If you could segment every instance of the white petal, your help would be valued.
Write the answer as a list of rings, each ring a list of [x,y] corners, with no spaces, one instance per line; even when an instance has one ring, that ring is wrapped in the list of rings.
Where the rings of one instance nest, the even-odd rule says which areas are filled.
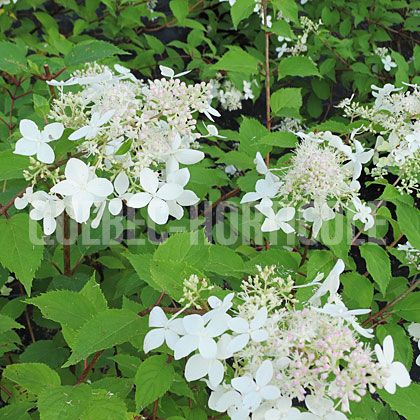
[[[276,220],[286,222],[286,221],[290,221],[294,217],[295,213],[295,209],[292,207],[286,207],[279,210],[276,215]]]
[[[263,388],[260,391],[263,398],[267,400],[273,400],[277,399],[280,395],[280,390],[275,386],[269,385],[271,386],[266,386]]]
[[[92,195],[86,191],[80,191],[72,196],[72,203],[75,219],[79,223],[84,223],[89,219],[90,215],[90,210],[93,203]]]
[[[180,338],[176,344],[175,347],[174,352],[174,356],[175,360],[178,360],[187,356],[193,351],[197,349],[198,347],[198,341],[196,337],[190,335],[186,335],[186,336]]]
[[[224,375],[224,367],[222,363],[218,360],[212,360],[210,365],[209,372],[209,378],[211,385],[215,387],[221,383],[223,379]]]
[[[284,222],[280,222],[279,225],[280,228],[287,234],[289,234],[295,232],[294,228],[292,227],[288,224]]]
[[[16,209],[21,210],[25,208],[28,204],[28,200],[25,198],[17,197],[14,202]]]
[[[201,355],[206,359],[214,359],[216,356],[217,350],[217,346],[215,340],[209,337],[203,337],[199,342],[199,346],[198,348]]]
[[[165,66],[159,65],[159,68],[161,72],[162,76],[169,77],[171,77],[172,78],[175,74],[174,70],[170,68]]]
[[[172,350],[176,349],[175,348],[176,343],[179,341],[179,335],[173,331],[168,329],[166,330],[165,331],[165,340],[168,347]]]
[[[390,369],[392,378],[393,378],[398,386],[403,387],[408,387],[411,383],[411,379],[409,374],[405,366],[400,362],[393,362]]]
[[[264,232],[269,232],[276,231],[280,229],[280,225],[274,220],[272,219],[266,218],[261,227],[261,231]]]
[[[231,381],[231,385],[242,394],[246,394],[251,393],[254,389],[256,385],[254,381],[249,377],[245,376],[241,376],[243,377],[237,377],[232,379]]]
[[[114,181],[114,186],[115,190],[119,195],[123,195],[127,190],[129,186],[129,180],[127,174],[124,172],[120,172],[117,176]]]
[[[162,309],[158,306],[155,306],[152,310],[149,315],[149,327],[154,327],[152,328],[159,327],[163,327],[167,324],[168,320],[166,315]]]
[[[261,307],[258,311],[253,320],[251,321],[250,326],[251,329],[254,330],[261,328],[266,322],[268,313],[266,307]]]
[[[182,193],[183,192],[183,188],[181,185],[173,183],[168,183],[163,185],[159,188],[159,189],[156,195],[159,198],[165,200],[174,200],[178,198]]]
[[[109,210],[111,214],[115,216],[119,214],[121,211],[123,206],[122,201],[120,198],[113,198],[109,203]]]
[[[60,138],[62,135],[64,131],[64,127],[62,123],[55,122],[57,123],[52,123],[47,125],[43,130],[41,134],[44,141],[48,142],[52,140],[56,140]]]
[[[394,359],[394,347],[393,340],[391,335],[387,335],[389,336],[386,336],[383,342],[383,352],[387,365],[391,365]]]
[[[211,360],[205,359],[199,354],[195,354],[189,358],[186,364],[185,369],[185,377],[188,382],[194,381],[202,378],[207,375],[210,367]]]
[[[42,162],[48,164],[50,164],[54,162],[55,156],[54,151],[51,147],[51,146],[46,143],[40,143],[38,147],[37,155],[37,159]]]
[[[200,200],[199,198],[193,191],[189,190],[184,190],[182,193],[176,200],[181,206],[190,206],[195,204]]]
[[[260,194],[256,192],[249,192],[245,194],[240,203],[241,204],[250,202],[257,201],[261,199],[261,194]]]
[[[228,351],[232,353],[235,353],[241,350],[248,344],[249,340],[249,334],[245,333],[247,334],[242,334],[232,339],[232,340],[228,346]]]
[[[201,316],[197,314],[192,314],[194,315],[189,315],[184,317],[183,320],[183,325],[185,329],[185,331],[189,334],[199,334],[203,331],[204,327],[204,322],[202,316]]]
[[[247,394],[246,394],[243,399],[243,406],[253,411],[259,407],[262,401],[262,398],[259,392],[251,392]]]
[[[56,229],[56,221],[53,217],[49,216],[50,217],[44,217],[43,222],[43,230],[46,236],[47,235],[51,235]]]
[[[260,329],[258,330],[252,331],[250,335],[251,335],[251,339],[255,342],[261,342],[267,340],[268,336],[268,332],[264,330]]]
[[[140,208],[144,207],[148,205],[152,198],[152,196],[148,193],[141,192],[133,195],[127,202],[127,206],[133,208]]]
[[[157,329],[154,329],[148,332],[145,337],[143,345],[143,350],[146,354],[147,353],[151,350],[155,349],[161,346],[164,342],[164,330],[160,328]]]
[[[177,151],[174,156],[178,162],[183,164],[188,165],[194,164],[200,161],[205,157],[204,153],[198,150],[188,149],[184,149]]]
[[[89,126],[83,126],[71,134],[71,135],[67,138],[72,141],[74,140],[78,140],[87,136],[91,133],[92,128]]]
[[[157,224],[162,225],[166,223],[168,219],[169,215],[169,209],[167,203],[159,198],[154,197],[150,202],[148,206],[148,213],[151,219]]]
[[[169,173],[167,177],[167,182],[170,183],[175,183],[180,185],[183,187],[187,184],[190,178],[190,173],[188,169],[189,168],[182,168],[182,169]]]
[[[89,178],[89,170],[86,164],[79,159],[73,158],[67,162],[65,170],[65,175],[67,179],[72,181],[80,185],[86,184]]]
[[[173,200],[171,201],[167,201],[167,203],[169,210],[169,214],[179,220],[183,217],[184,213],[184,211],[183,207],[178,204],[177,203],[177,202]]]
[[[141,170],[140,175],[140,183],[143,189],[148,192],[153,194],[157,192],[158,186],[158,177],[156,173],[150,169],[149,168],[145,168]]]
[[[96,125],[99,127],[105,124],[111,119],[115,112],[115,110],[110,110],[108,111],[100,117]]]
[[[40,138],[40,133],[37,125],[33,121],[26,119],[24,119],[20,121],[19,128],[22,135],[24,137],[28,139],[37,140]]]
[[[76,185],[72,182],[68,180],[64,180],[62,181],[61,181],[51,188],[51,192],[65,196],[70,196],[77,192],[77,185]]]
[[[229,328],[235,332],[238,333],[244,333],[248,330],[249,326],[248,322],[242,318],[238,317],[234,318],[232,318],[229,322]]]
[[[87,191],[94,195],[98,197],[105,198],[113,192],[114,188],[112,184],[108,179],[102,178],[96,178],[88,182],[87,189]]]
[[[18,140],[15,146],[14,154],[17,154],[27,156],[32,156],[37,153],[37,143],[26,138],[20,138],[22,139]]]
[[[261,364],[256,373],[256,382],[259,387],[263,387],[268,384],[271,380],[273,375],[273,367],[271,361],[267,360],[266,360]]]

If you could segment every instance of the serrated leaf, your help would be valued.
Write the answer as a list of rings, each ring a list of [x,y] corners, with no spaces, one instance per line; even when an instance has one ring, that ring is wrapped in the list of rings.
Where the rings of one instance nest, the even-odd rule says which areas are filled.
[[[233,250],[225,246],[216,245],[212,245],[210,249],[210,257],[205,269],[207,271],[213,272],[220,275],[228,275],[236,277],[242,277],[242,273],[244,270],[244,264],[242,258]]]
[[[0,42],[0,70],[4,71],[12,75],[15,75],[23,72],[27,70],[26,52],[26,48],[21,45],[14,44],[10,42],[2,41],[4,42]]]
[[[94,420],[98,419],[105,420],[127,420],[127,409],[123,400],[119,398],[111,392],[109,392],[103,389],[96,389],[92,391],[88,406],[80,417],[80,420]]]
[[[406,236],[411,245],[420,250],[420,211],[414,207],[404,203],[398,202],[396,207],[396,211],[399,227],[400,225],[401,230]]]
[[[113,56],[117,54],[121,55],[124,54],[130,54],[125,51],[121,49],[110,43],[104,41],[98,40],[89,40],[84,42],[76,44],[71,50],[65,57],[64,61],[65,61],[66,66],[74,66],[85,63],[99,60],[104,58]]]
[[[31,221],[26,213],[15,214],[9,221],[5,218],[0,219],[0,263],[6,268],[15,273],[16,277],[21,281],[27,293],[30,297],[32,281],[36,271],[40,265],[42,259],[44,246],[42,238],[42,231],[40,225]],[[36,228],[30,230],[30,224]],[[33,243],[37,239],[37,244]]]
[[[91,388],[86,384],[81,384],[77,387],[71,386],[63,386],[57,387],[43,391],[39,396],[38,401],[38,408],[41,420],[79,420],[84,411],[88,408],[91,397]]]
[[[157,399],[163,396],[170,388],[174,379],[174,370],[172,365],[167,363],[167,355],[158,355],[149,357],[140,365],[136,373],[135,380],[136,392],[135,396],[136,404],[136,409],[139,411]]]
[[[239,23],[243,20],[248,18],[252,14],[255,7],[255,0],[237,0],[232,6],[230,11],[232,19],[235,29],[237,29]]]
[[[396,304],[393,309],[393,311],[397,312],[399,316],[403,318],[408,321],[420,323],[420,292],[412,292],[407,296]]]
[[[37,363],[21,363],[17,364],[8,365],[3,372],[3,377],[8,379],[27,389],[31,392],[37,395],[47,388],[55,387],[61,384],[60,378],[56,371],[53,370],[45,364]]]
[[[135,313],[131,311],[123,309],[109,309],[96,315],[90,320],[85,323],[77,332],[72,348],[72,354],[69,360],[62,367],[67,367],[76,363],[97,351],[113,347],[128,341],[132,337],[139,334],[141,329],[141,318]]]
[[[107,300],[102,292],[100,284],[97,283],[95,279],[95,274],[93,274],[91,279],[85,284],[83,288],[80,292],[81,295],[85,297],[89,300],[93,310],[97,313],[103,311],[107,309]]]
[[[37,306],[45,317],[73,329],[78,329],[95,315],[97,312],[88,298],[80,293],[66,290],[58,290],[49,292],[28,300],[28,303]]]
[[[51,340],[39,340],[26,347],[25,351],[20,355],[20,362],[25,363],[35,362],[39,363],[43,363],[54,369],[62,365],[67,359],[69,355],[69,350],[66,348],[60,347],[55,341]]]
[[[29,157],[14,154],[11,150],[9,151],[4,151],[0,152],[0,181],[12,179],[16,179],[23,178],[23,170],[28,168],[30,162]]]
[[[282,58],[278,67],[278,80],[286,76],[297,76],[301,77],[312,76],[319,76],[319,72],[316,66],[309,58],[302,56],[290,56],[292,57]]]
[[[271,107],[272,111],[276,116],[280,116],[296,118],[300,118],[299,110],[302,105],[302,101],[301,88],[282,88],[274,92],[271,97]]]
[[[184,0],[171,0],[169,4],[171,10],[174,15],[177,19],[180,24],[182,24],[186,17],[188,16],[189,10],[188,2]]]
[[[385,295],[387,287],[390,281],[391,277],[391,266],[389,257],[385,250],[378,245],[373,243],[364,243],[360,248],[360,252],[362,256],[366,262],[367,270],[372,277],[375,282],[378,286],[382,294]]]
[[[292,133],[288,132],[284,132],[278,131],[280,132],[274,132],[266,135],[258,140],[258,144],[264,145],[268,145],[281,148],[294,148],[298,141],[297,137]]]
[[[420,401],[419,397],[420,393],[420,383],[412,383],[409,387],[405,388],[397,387],[395,394],[390,394],[383,390],[379,390],[377,391],[381,398],[390,405],[392,409],[396,411],[407,420],[418,420],[419,416],[420,408]]]
[[[212,65],[214,69],[219,70],[229,71],[241,73],[249,75],[257,73],[257,67],[259,60],[255,57],[240,48],[236,46],[229,46],[230,50],[223,55],[216,64]]]
[[[1,314],[0,315],[0,334],[8,330],[15,328],[23,328],[25,327],[18,323],[8,316]]]

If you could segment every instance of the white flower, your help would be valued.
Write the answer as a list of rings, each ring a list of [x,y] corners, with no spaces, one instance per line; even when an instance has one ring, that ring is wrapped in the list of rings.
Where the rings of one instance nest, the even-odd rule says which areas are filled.
[[[182,72],[177,74],[175,74],[174,70],[168,67],[160,65],[159,67],[162,75],[163,76],[167,77],[172,78],[180,77],[187,74],[191,72],[191,70]]]
[[[64,124],[58,123],[47,124],[41,133],[36,124],[32,121],[24,118],[20,123],[20,131],[23,137],[16,142],[14,154],[17,154],[27,156],[32,156],[36,154],[38,160],[47,164],[53,163],[55,158],[54,151],[48,143],[61,137],[64,130]]]
[[[308,303],[314,306],[319,306],[321,302],[320,298],[329,292],[330,294],[330,299],[336,294],[339,288],[340,282],[339,275],[344,271],[345,267],[344,262],[340,259],[339,259],[327,277],[319,288],[316,292],[308,301]]]
[[[158,224],[164,224],[167,222],[169,215],[169,207],[167,201],[176,200],[183,193],[183,189],[179,184],[173,183],[162,183],[159,187],[159,181],[157,173],[148,168],[143,168],[140,173],[140,183],[142,187],[146,192],[135,193],[127,202],[127,206],[134,208],[140,208],[148,206],[148,214],[153,221]]]
[[[353,221],[358,220],[365,224],[365,229],[367,230],[371,228],[374,224],[374,219],[371,213],[372,209],[366,205],[367,204],[361,202],[361,200],[357,197],[353,197],[352,201],[356,209],[356,213],[353,217]]]
[[[272,402],[265,402],[253,413],[252,420],[300,420],[301,412],[296,408],[292,406],[292,399],[285,397],[279,397],[276,401]]]
[[[208,133],[207,135],[201,137],[205,138],[208,137],[227,138],[224,136],[219,135],[217,127],[215,125],[211,125],[205,126],[207,125],[203,124],[206,129],[207,129]]]
[[[32,200],[30,204],[34,207],[30,212],[30,218],[33,220],[43,220],[43,230],[45,235],[49,235],[53,233],[56,229],[56,222],[55,218],[59,216],[63,211],[65,207],[63,201],[55,197],[46,194],[44,195],[38,195],[37,198]]]
[[[23,197],[17,197],[14,202],[15,207],[19,210],[23,209],[31,202],[34,197],[35,193],[36,194],[40,192],[33,193],[33,187],[27,187],[25,193],[21,196]]]
[[[252,99],[254,99],[254,95],[251,88],[251,82],[245,81],[244,79],[243,84],[243,95],[245,100]]]
[[[392,56],[388,55],[382,58],[381,59],[381,60],[384,66],[384,69],[388,72],[393,68],[397,67],[397,64],[393,62],[391,57]]]
[[[205,156],[202,151],[186,148],[180,148],[182,142],[181,138],[179,134],[177,134],[174,140],[170,145],[170,149],[163,158],[166,162],[166,170],[168,174],[179,169],[179,163],[186,165],[194,164],[202,160]]]
[[[82,138],[89,139],[93,138],[99,134],[103,125],[107,123],[111,119],[115,112],[115,110],[111,110],[106,112],[106,113],[102,115],[98,112],[93,113],[90,120],[89,124],[80,128],[74,132],[69,136],[69,140],[77,140]]]
[[[119,74],[121,74],[120,78],[125,79],[127,78],[134,82],[137,82],[137,80],[135,77],[128,68],[125,67],[115,63],[114,68]]]
[[[51,192],[63,195],[61,196],[71,197],[71,206],[74,219],[79,223],[85,223],[89,218],[90,214],[90,210],[94,202],[101,202],[105,200],[107,196],[113,192],[113,186],[111,182],[104,178],[97,178],[96,176],[83,161],[73,158],[67,162],[65,170],[66,180],[61,181],[52,188]]]
[[[248,343],[250,339],[256,342],[260,342],[265,341],[268,337],[267,331],[261,328],[265,325],[267,318],[267,307],[262,307],[257,312],[251,323],[241,317],[231,318],[228,324],[230,329],[239,335],[233,339],[229,346],[229,350],[234,353],[243,349]]]
[[[237,168],[233,165],[227,165],[225,168],[225,173],[229,175],[233,175],[236,174],[237,170]]]
[[[374,153],[373,149],[365,152],[363,147],[358,140],[354,140],[355,149],[356,149],[355,153],[348,153],[346,148],[342,150],[347,156],[350,161],[345,164],[343,168],[348,168],[353,171],[353,179],[355,180],[359,178],[361,174],[362,169],[362,165],[368,162],[372,157]]]
[[[277,57],[277,58],[281,58],[287,50],[288,47],[286,42],[284,43],[283,43],[281,47],[276,47]]]
[[[198,314],[194,314],[183,317],[183,324],[186,334],[176,343],[174,351],[174,358],[177,360],[189,355],[193,351],[198,349],[202,357],[208,359],[215,359],[217,352],[217,345],[214,338],[220,336],[226,331],[228,327],[227,323],[230,318],[227,314],[224,320],[219,316],[215,321],[211,320],[206,327],[205,325],[204,318]]]
[[[188,359],[185,369],[185,377],[188,382],[196,380],[208,375],[210,384],[214,387],[218,386],[222,382],[225,370],[223,363],[219,360],[225,360],[232,357],[232,353],[228,351],[228,346],[232,339],[231,335],[223,334],[217,343],[217,351],[215,357],[211,358],[205,358],[200,354],[195,354]]]
[[[163,310],[159,307],[155,306],[150,313],[149,318],[149,327],[153,327],[154,329],[148,332],[145,337],[143,347],[144,352],[147,353],[151,350],[158,348],[165,342],[170,349],[174,350],[176,344],[179,339],[179,336],[186,333],[183,327],[182,319],[177,318],[168,320]]]
[[[343,413],[338,411],[334,411],[334,404],[332,400],[326,398],[320,397],[316,397],[312,395],[308,395],[305,399],[305,403],[307,407],[310,411],[310,413],[301,413],[301,420],[346,420],[347,418]]]
[[[109,204],[109,210],[112,215],[117,215],[122,211],[123,201],[127,201],[135,194],[131,193],[127,193],[129,185],[129,180],[127,174],[124,172],[120,172],[117,176],[114,181],[114,189],[118,196],[118,197],[112,199]]]
[[[404,365],[400,362],[393,362],[394,356],[394,346],[392,337],[389,335],[385,337],[383,344],[383,350],[378,343],[375,346],[375,351],[378,361],[382,367],[390,371],[390,376],[386,378],[386,381],[384,387],[387,392],[394,394],[396,390],[396,385],[403,387],[408,387],[411,383],[411,379],[407,370]]]
[[[324,221],[332,220],[335,216],[335,212],[330,208],[326,202],[322,202],[318,200],[315,200],[314,207],[309,207],[303,211],[303,216],[305,220],[309,222],[313,222],[313,237],[316,238],[321,228]]]
[[[240,203],[241,204],[261,200],[260,207],[271,207],[273,204],[271,198],[273,198],[277,195],[282,184],[281,182],[275,181],[267,172],[265,179],[260,179],[257,181],[255,186],[256,192],[249,192],[245,194]]]
[[[184,213],[184,210],[182,206],[191,206],[197,203],[199,199],[193,191],[184,189],[190,178],[190,174],[188,168],[182,168],[182,169],[172,172],[167,175],[167,182],[170,184],[174,184],[178,185],[182,188],[182,192],[180,194],[176,199],[167,201],[167,203],[169,210],[169,214],[177,219],[181,219]]]
[[[260,152],[257,152],[256,157],[253,162],[256,166],[256,169],[259,174],[264,175],[267,177],[271,177],[274,181],[279,181],[279,178],[275,175],[273,175],[271,171],[268,168],[263,158],[262,157]]]
[[[374,329],[365,329],[360,326],[357,322],[355,316],[370,313],[372,309],[364,309],[348,310],[344,304],[340,302],[340,304],[331,304],[329,303],[325,304],[323,308],[312,308],[319,312],[327,314],[333,317],[339,317],[344,319],[348,321],[353,327],[357,331],[363,336],[367,338],[373,338],[374,336],[372,333]]]
[[[265,360],[260,366],[256,372],[255,377],[255,382],[250,376],[245,376],[233,378],[231,382],[232,386],[242,394],[243,398],[242,403],[245,408],[252,410],[256,410],[260,405],[263,400],[276,400],[280,395],[280,390],[275,386],[269,384],[273,376],[273,367],[271,361]]]
[[[275,231],[281,229],[287,234],[291,233],[295,231],[293,227],[292,227],[286,222],[292,220],[295,214],[295,209],[292,207],[287,207],[280,209],[276,214],[271,207],[264,207],[260,205],[256,205],[255,208],[261,212],[266,218],[261,228],[262,232],[268,232]]]

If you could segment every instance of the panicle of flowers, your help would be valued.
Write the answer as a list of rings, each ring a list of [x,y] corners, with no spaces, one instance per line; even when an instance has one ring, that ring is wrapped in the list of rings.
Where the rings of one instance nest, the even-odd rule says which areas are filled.
[[[215,79],[211,79],[209,83],[212,85],[211,93],[213,97],[219,101],[222,108],[226,110],[231,111],[242,109],[242,100],[254,99],[254,95],[252,89],[252,83],[256,83],[256,81],[250,82],[244,80],[243,83],[242,91],[237,88],[230,80],[221,78],[223,77],[220,73],[216,73]]]
[[[297,287],[289,274],[286,278],[276,267],[257,267],[258,273],[242,285],[242,291],[236,294],[230,292],[222,299],[212,295],[208,300],[209,312],[182,316],[185,307],[168,319],[161,308],[155,306],[150,315],[150,330],[145,337],[144,348],[146,352],[156,349],[166,341],[168,347],[174,351],[174,358],[178,360],[188,356],[184,374],[188,381],[203,379],[210,389],[209,408],[219,412],[226,412],[232,420],[270,420],[274,418],[295,418],[300,412],[292,406],[295,400],[304,401],[309,412],[321,418],[329,413],[339,420],[348,418],[342,412],[349,412],[350,401],[359,402],[367,392],[374,393],[377,388],[384,388],[391,393],[395,393],[396,385],[406,388],[411,382],[407,369],[399,362],[393,361],[393,342],[390,336],[385,338],[383,348],[375,345],[376,361],[371,347],[359,341],[358,333],[368,337],[374,337],[357,324],[356,316],[368,313],[369,309],[347,310],[337,293],[340,273],[344,270],[344,264],[340,259],[315,293],[317,300],[329,292],[328,302],[323,307],[311,306],[311,299],[301,303],[293,296],[295,288],[312,286],[319,283],[320,275],[313,282]],[[229,363],[233,368],[233,375],[226,370]],[[195,288],[198,281],[195,277],[191,282]]]
[[[183,215],[183,206],[190,206],[200,201],[194,192],[184,188],[190,179],[189,169],[179,166],[195,164],[204,158],[204,153],[198,150],[197,140],[202,136],[196,129],[195,113],[202,113],[211,120],[220,113],[211,106],[211,85],[205,83],[187,84],[178,79],[189,71],[177,74],[170,68],[159,66],[164,78],[146,81],[139,80],[126,68],[117,64],[113,68],[95,63],[88,63],[84,69],[75,71],[67,81],[53,81],[46,82],[58,89],[58,97],[54,100],[49,117],[56,122],[49,124],[41,131],[33,121],[22,120],[19,127],[22,137],[16,144],[14,153],[31,157],[31,165],[24,173],[25,178],[34,184],[43,178],[54,185],[44,197],[42,205],[38,202],[38,212],[33,216],[44,219],[44,232],[50,234],[55,230],[55,221],[51,223],[51,215],[63,210],[80,224],[90,220],[91,209],[96,208],[96,215],[91,227],[97,227],[107,206],[111,214],[116,215],[121,211],[123,202],[133,208],[146,207],[150,217],[156,224],[165,224],[170,216],[180,219]],[[53,164],[56,158],[54,150],[49,144],[61,138],[66,127],[75,131],[68,136],[68,141],[78,141],[76,148],[77,155],[67,161],[64,174]],[[79,86],[78,92],[65,92],[66,86]],[[218,135],[216,127],[211,130],[208,135]],[[46,229],[46,218],[42,216],[42,210],[49,221]],[[101,171],[102,177],[98,177],[97,171]]]
[[[382,177],[389,172],[390,167],[398,168],[402,183],[397,187],[401,192],[405,191],[409,193],[415,192],[419,195],[420,187],[418,181],[418,176],[420,172],[420,121],[419,117],[420,101],[420,88],[416,85],[407,85],[410,89],[397,88],[391,84],[385,84],[382,88],[372,85],[372,95],[375,99],[374,105],[365,108],[354,102],[344,102],[340,105],[344,108],[345,115],[354,118],[358,117],[369,122],[364,122],[364,131],[376,136],[375,152],[373,161],[376,167],[371,172],[374,177]]]
[[[255,208],[267,217],[262,226],[262,231],[272,231],[282,229],[286,234],[294,231],[289,224],[284,223],[293,219],[296,209],[302,212],[304,220],[313,224],[313,237],[316,238],[324,222],[333,219],[341,207],[355,214],[352,220],[361,220],[367,229],[373,226],[374,221],[369,208],[358,198],[358,191],[360,187],[358,180],[361,174],[363,165],[371,160],[374,150],[365,151],[361,143],[354,138],[358,131],[354,131],[350,137],[350,144],[344,144],[341,138],[329,132],[296,133],[302,139],[286,166],[279,168],[268,169],[258,153],[255,162],[259,173],[265,175],[265,180],[259,179],[256,184],[256,192],[246,193],[240,203],[262,200]],[[281,208],[276,214],[272,208],[274,204],[273,199],[277,199]]]
[[[420,270],[420,250],[419,250],[414,247],[408,241],[404,244],[398,244],[397,249],[401,251],[405,251],[405,258],[408,264],[413,265],[416,269]]]
[[[179,300],[180,304],[185,302],[185,306],[189,307],[194,305],[198,309],[203,308],[199,302],[203,300],[201,295],[204,291],[208,291],[213,289],[215,287],[208,283],[208,280],[204,278],[200,279],[197,275],[193,274],[187,279],[184,279],[183,284],[183,297]]]

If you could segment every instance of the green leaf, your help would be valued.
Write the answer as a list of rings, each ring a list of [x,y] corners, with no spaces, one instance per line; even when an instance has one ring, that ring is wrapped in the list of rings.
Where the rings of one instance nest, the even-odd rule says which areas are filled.
[[[25,363],[35,362],[39,363],[43,363],[54,369],[62,365],[67,359],[69,355],[69,350],[66,348],[60,347],[59,344],[52,340],[39,340],[26,347],[25,351],[20,355],[20,362]]]
[[[0,334],[4,332],[13,328],[23,328],[25,327],[18,323],[8,316],[1,314],[0,315]]]
[[[411,245],[420,250],[420,211],[413,206],[400,202],[398,202],[396,209],[397,219],[402,232],[404,233]]]
[[[12,150],[0,152],[0,181],[12,179],[16,179],[23,178],[23,170],[28,168],[30,162],[29,157],[13,154]]]
[[[15,75],[23,72],[27,70],[26,52],[26,48],[21,45],[17,45],[10,42],[2,41],[4,42],[0,42],[0,70],[4,71],[12,75]]]
[[[40,414],[40,420],[80,420],[80,417],[83,413],[88,408],[91,397],[91,388],[86,384],[81,384],[78,386],[61,386],[45,390],[39,395],[38,402],[38,407]]]
[[[391,407],[407,420],[418,420],[419,416],[420,408],[420,401],[419,397],[420,393],[420,383],[412,383],[409,387],[403,388],[397,387],[397,390],[395,394],[390,394],[383,390],[379,390],[377,391],[381,398],[383,400],[388,403]]]
[[[378,286],[382,294],[385,295],[386,290],[391,278],[391,266],[389,257],[385,250],[378,245],[373,243],[364,243],[360,248],[360,252],[362,256],[366,262],[367,270],[370,274],[375,282]]]
[[[420,323],[420,292],[412,292],[394,306],[393,311],[397,312],[397,314],[403,318],[408,321]]]
[[[168,359],[166,355],[150,356],[140,365],[136,373],[135,380],[136,391],[135,398],[137,411],[139,411],[157,399],[162,397],[170,388],[174,379],[174,370],[172,365],[167,363]]]
[[[296,118],[300,118],[299,110],[302,105],[302,101],[301,88],[282,88],[274,92],[271,97],[271,108],[273,113],[277,116],[289,117]]]
[[[87,358],[92,353],[118,345],[128,341],[132,337],[139,334],[141,323],[141,318],[134,312],[122,309],[109,309],[98,314],[93,318],[85,323],[77,332],[72,348],[73,353],[70,358],[62,367],[67,367]]]
[[[76,44],[66,56],[64,61],[65,61],[66,66],[75,66],[77,65],[100,60],[101,59],[113,56],[117,54],[121,55],[124,54],[130,54],[110,43],[104,41],[98,40],[89,40],[84,42]]]
[[[113,393],[103,389],[95,389],[95,391],[92,390],[91,397],[87,408],[80,417],[80,420],[93,420],[97,419],[106,420],[127,420],[127,410],[124,402]]]
[[[171,0],[169,4],[171,10],[174,15],[177,19],[180,24],[182,24],[185,19],[188,15],[189,11],[188,1],[182,0]]]
[[[61,381],[59,375],[47,365],[39,363],[20,363],[16,364],[8,365],[3,372],[3,377],[8,379],[27,389],[31,392],[37,395],[46,388],[54,387],[60,385]]]
[[[15,215],[9,220],[2,218],[0,221],[0,263],[6,268],[15,273],[16,277],[21,281],[25,288],[26,292],[29,296],[31,292],[31,285],[37,269],[40,265],[42,260],[44,244],[43,245],[42,233],[40,225],[30,220],[28,214],[21,213]]]
[[[254,158],[250,157],[249,155],[239,151],[233,150],[226,153],[220,158],[218,159],[216,163],[222,163],[228,165],[235,165],[238,169],[243,170],[254,168],[255,164],[253,162]]]
[[[216,245],[212,245],[210,249],[210,257],[205,269],[207,271],[213,272],[222,276],[226,275],[230,275],[236,277],[241,277],[244,270],[244,264],[242,259],[236,252],[229,248],[225,246]]]
[[[298,77],[314,76],[314,75],[318,76],[320,75],[316,66],[309,58],[302,56],[290,56],[292,57],[283,58],[280,62],[278,69],[278,78],[279,80],[286,76],[300,76]]]
[[[355,305],[349,309],[369,308],[371,306],[373,298],[374,290],[373,284],[371,282],[368,278],[358,273],[354,272],[348,272],[350,273],[345,273],[340,276],[341,283],[342,283],[344,288],[343,292],[346,297],[350,300],[350,302],[354,301]]]
[[[80,293],[66,290],[57,290],[45,293],[37,297],[28,300],[28,303],[37,306],[45,317],[73,329],[78,329],[95,315],[98,312],[87,297]]]
[[[259,60],[255,57],[240,48],[236,46],[229,46],[229,51],[224,54],[217,63],[213,65],[213,69],[218,70],[230,71],[235,72],[242,73],[248,75],[257,74],[257,67]]]
[[[266,135],[258,140],[258,144],[264,145],[268,145],[281,148],[294,148],[298,141],[297,137],[293,133],[287,132],[277,131],[279,132],[274,132]]]
[[[272,4],[278,8],[282,13],[283,17],[291,20],[294,22],[298,22],[298,9],[297,2],[294,0],[272,0]]]
[[[231,8],[230,12],[235,29],[237,29],[239,23],[243,20],[248,18],[252,14],[255,7],[255,0],[237,0]]]
[[[27,402],[18,402],[14,401],[13,404],[8,405],[0,408],[0,418],[3,420],[32,420],[27,411],[33,408],[33,403]]]

